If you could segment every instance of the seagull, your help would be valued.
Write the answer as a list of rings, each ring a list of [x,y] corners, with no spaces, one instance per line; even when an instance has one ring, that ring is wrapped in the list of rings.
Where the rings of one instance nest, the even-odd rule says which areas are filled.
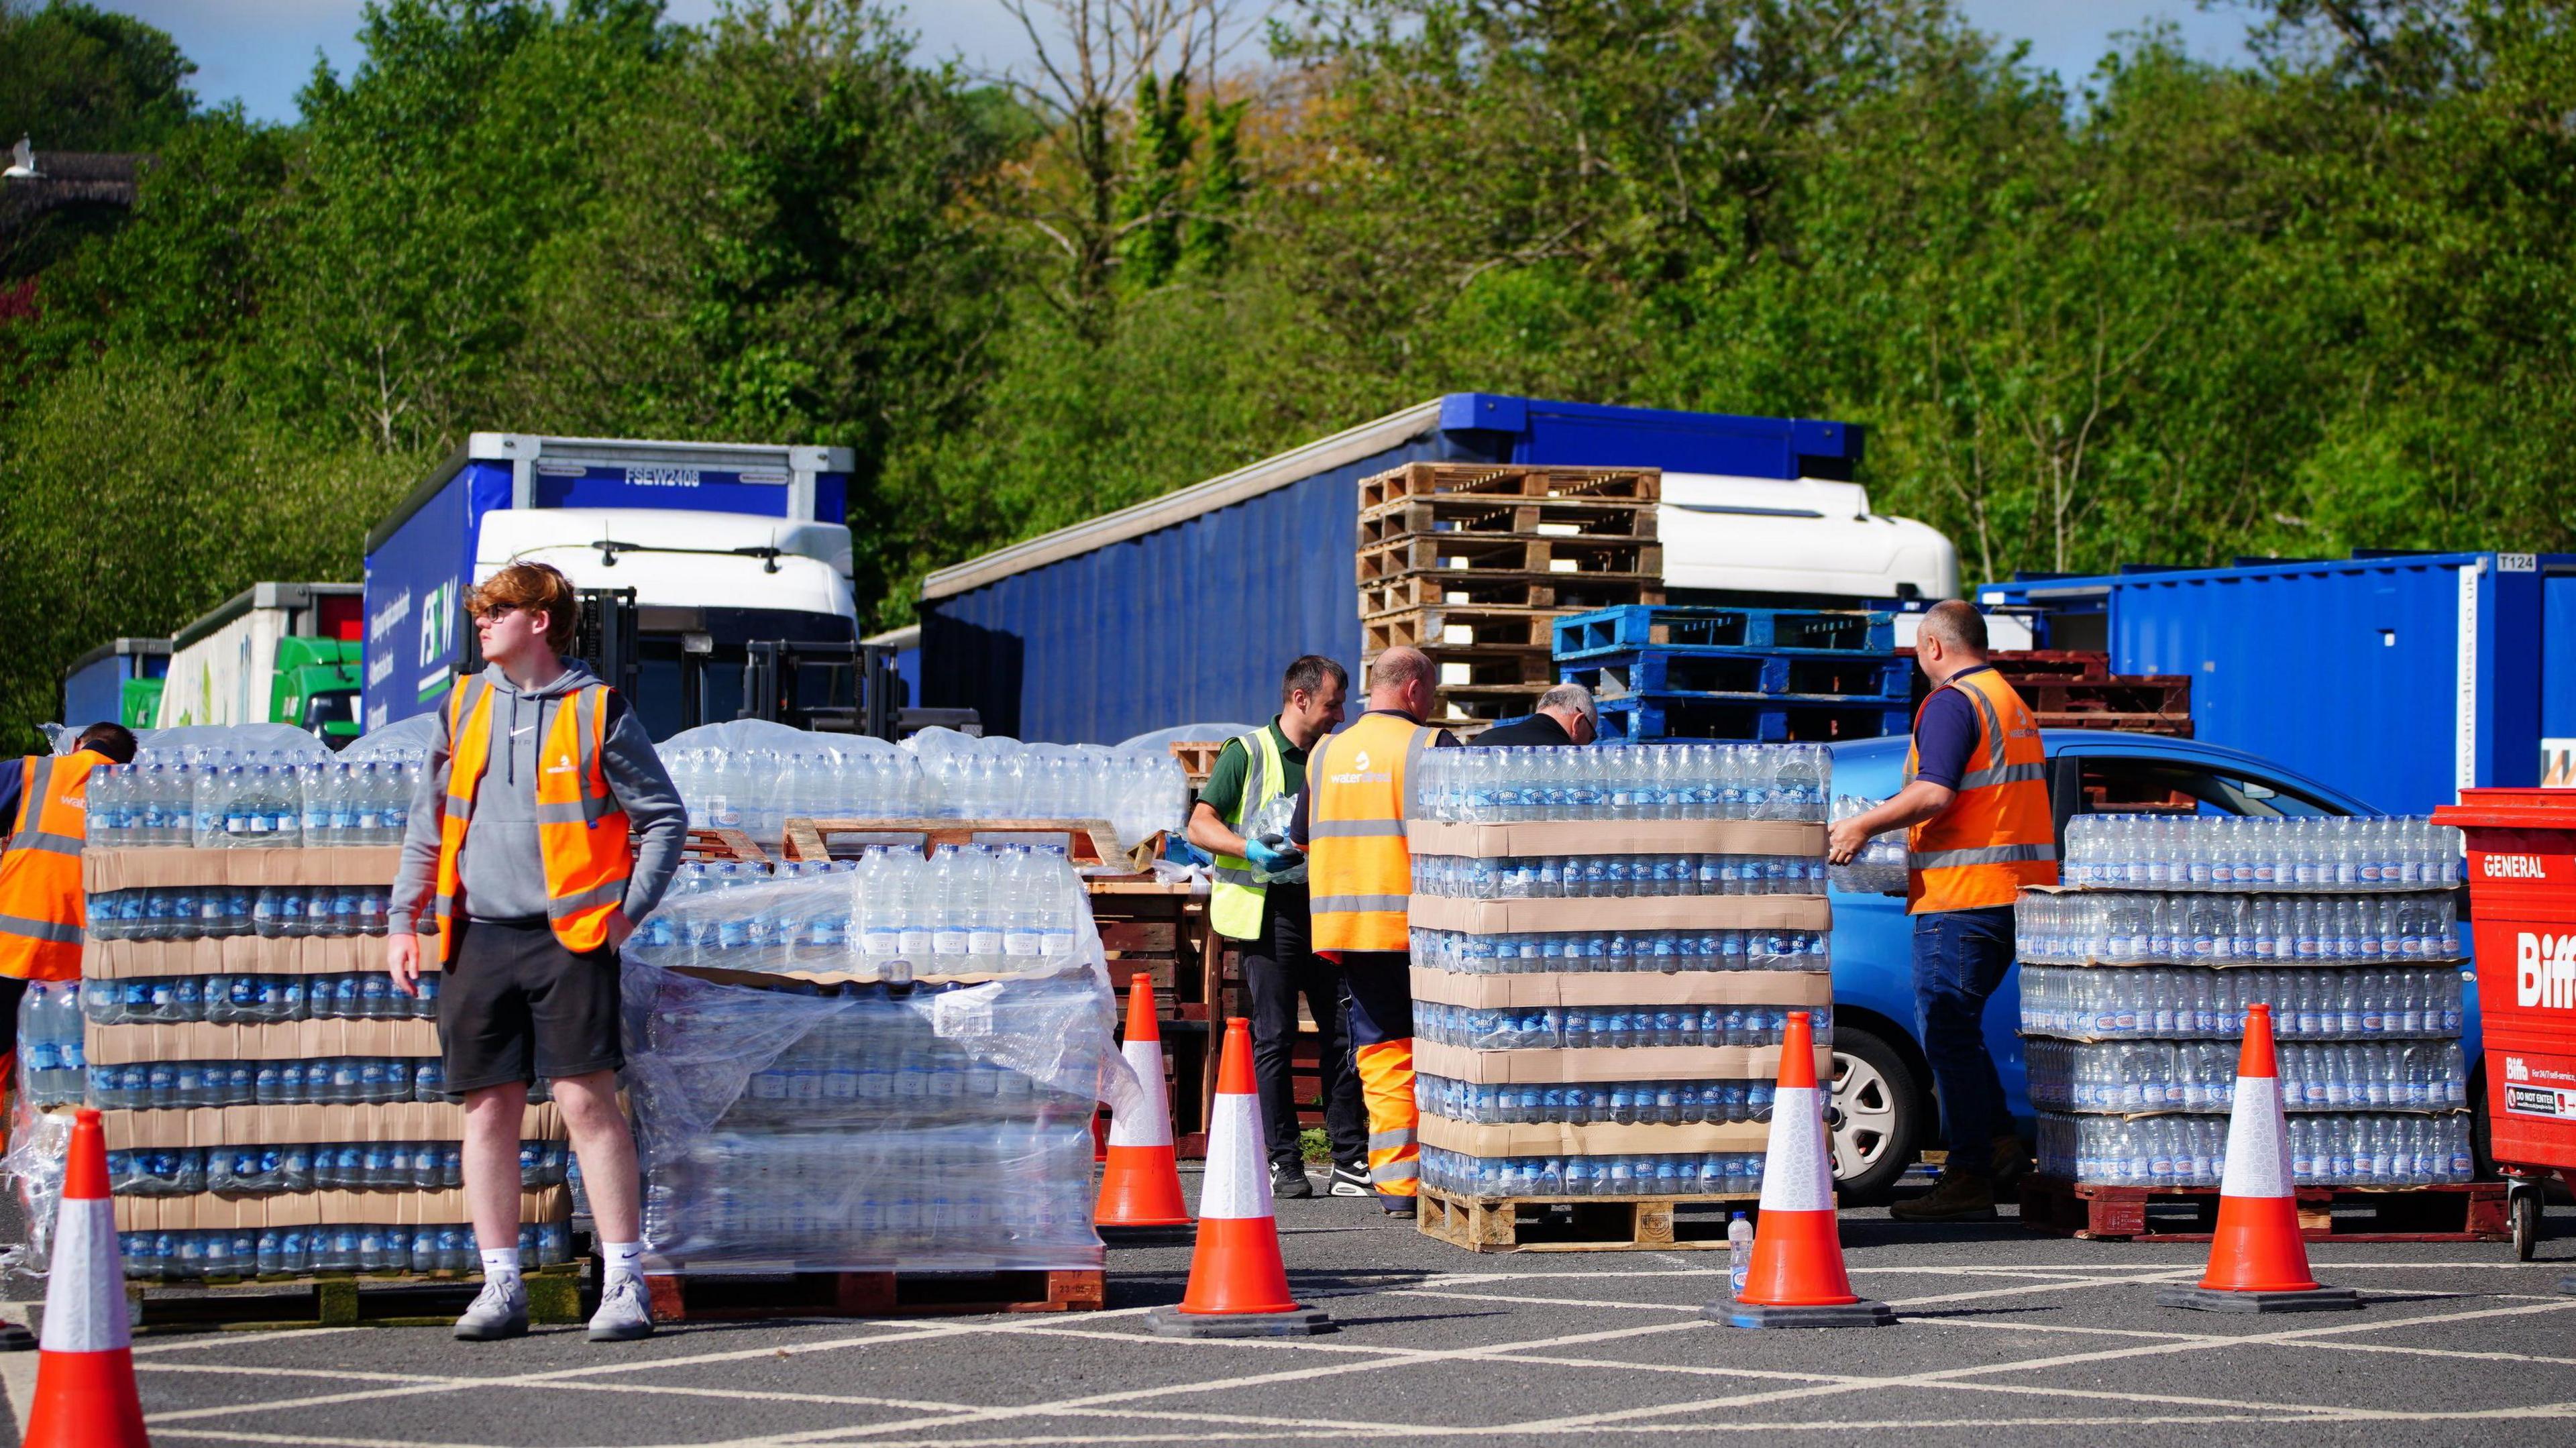
[[[23,135],[13,148],[12,163],[5,171],[0,171],[0,178],[11,179],[31,179],[38,176],[30,138]]]

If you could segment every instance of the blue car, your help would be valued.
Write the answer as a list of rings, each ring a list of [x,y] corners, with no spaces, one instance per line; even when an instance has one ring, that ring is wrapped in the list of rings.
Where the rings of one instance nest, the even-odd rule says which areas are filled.
[[[1834,890],[1834,1165],[1842,1198],[1855,1204],[1882,1200],[1923,1148],[1938,1144],[1937,1108],[1913,1004],[1910,927],[1902,897]],[[2226,816],[2375,815],[2367,803],[2252,754],[2190,740],[2107,731],[2053,730],[2043,732],[2056,825],[2060,840],[2071,815],[2149,810]],[[1832,788],[1836,794],[1884,799],[1900,787],[1909,740],[1893,737],[1834,744]],[[2013,1114],[2027,1140],[2033,1129],[2019,1035],[2018,966],[1990,1004],[1984,1026]],[[2465,1051],[2471,1063],[2480,1061],[2474,973],[2467,970]],[[2470,1095],[2482,1115],[2475,1138],[2483,1145],[2484,1086],[2474,1071]]]

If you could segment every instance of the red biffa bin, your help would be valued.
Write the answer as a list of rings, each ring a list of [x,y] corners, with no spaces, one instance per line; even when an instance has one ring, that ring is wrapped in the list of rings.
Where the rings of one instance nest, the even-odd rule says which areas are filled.
[[[2464,789],[2460,803],[2435,811],[2434,822],[2464,829],[2493,1157],[2512,1184],[2508,1208],[2517,1255],[2528,1261],[2541,1228],[2541,1185],[2554,1172],[2576,1188],[2576,791],[2508,788]],[[2576,1278],[2568,1278],[2561,1288],[2576,1292]]]

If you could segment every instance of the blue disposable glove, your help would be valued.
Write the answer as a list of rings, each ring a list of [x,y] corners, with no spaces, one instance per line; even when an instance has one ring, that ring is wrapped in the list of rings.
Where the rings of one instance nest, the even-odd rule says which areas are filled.
[[[1247,839],[1245,859],[1263,874],[1281,874],[1293,869],[1301,862],[1301,853],[1291,848],[1275,847],[1258,838]]]

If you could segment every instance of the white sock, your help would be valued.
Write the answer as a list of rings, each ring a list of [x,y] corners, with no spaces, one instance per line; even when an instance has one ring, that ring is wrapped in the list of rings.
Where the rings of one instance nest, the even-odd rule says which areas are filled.
[[[502,1249],[481,1249],[480,1254],[483,1269],[487,1282],[500,1284],[514,1292],[520,1290],[521,1275],[520,1254],[516,1246]]]
[[[640,1260],[644,1246],[640,1241],[623,1243],[602,1242],[601,1246],[605,1277],[640,1277]]]

